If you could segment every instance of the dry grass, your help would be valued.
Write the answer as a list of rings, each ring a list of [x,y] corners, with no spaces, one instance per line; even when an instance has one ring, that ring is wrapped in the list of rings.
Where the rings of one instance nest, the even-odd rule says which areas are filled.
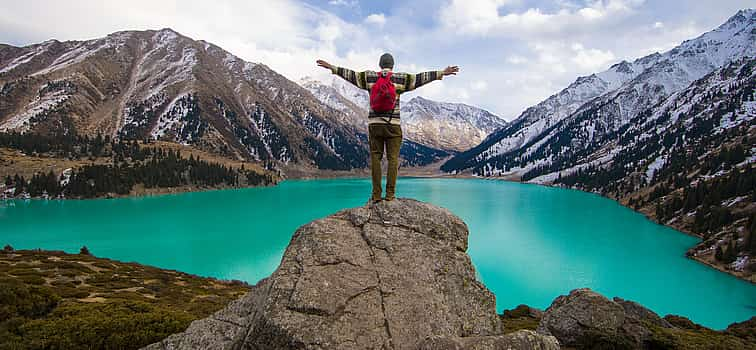
[[[188,158],[191,154],[195,157],[209,162],[223,165],[238,169],[243,166],[249,170],[254,170],[261,173],[265,171],[260,164],[238,160],[230,159],[229,158],[207,152],[188,146],[170,142],[156,141],[148,144],[140,143],[140,146],[150,148],[160,148],[180,151],[183,157]]]
[[[17,174],[23,176],[27,179],[31,178],[35,173],[47,173],[52,170],[56,174],[61,174],[65,169],[80,167],[89,164],[106,164],[110,162],[110,158],[98,158],[93,161],[88,159],[74,160],[44,156],[32,156],[23,154],[21,151],[4,148],[0,148],[0,177],[13,176]]]

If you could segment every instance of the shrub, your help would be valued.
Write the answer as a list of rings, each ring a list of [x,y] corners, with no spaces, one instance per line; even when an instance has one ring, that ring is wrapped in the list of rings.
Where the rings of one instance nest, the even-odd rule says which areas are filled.
[[[530,316],[530,308],[526,305],[518,305],[515,309],[509,310],[504,310],[502,316],[509,318],[531,317]]]
[[[628,336],[621,333],[613,334],[597,330],[587,330],[576,342],[576,344],[571,344],[579,349],[602,350],[632,350],[637,348],[636,343]]]
[[[79,253],[81,255],[85,255],[90,256],[92,255],[88,248],[86,246],[82,246]]]
[[[738,323],[733,323],[726,329],[725,333],[741,338],[752,343],[756,343],[756,315],[748,320]]]
[[[0,290],[0,320],[6,320],[18,316],[32,318],[41,317],[52,311],[61,299],[49,289],[44,287],[24,285],[15,279],[2,279],[0,282],[3,286]]]
[[[50,316],[43,320],[34,320],[23,326],[25,339],[35,339],[40,342],[35,347],[50,349],[75,349],[79,348],[106,349],[137,349],[163,339],[171,334],[183,331],[194,318],[183,312],[153,306],[145,303],[116,301],[107,303],[70,303],[57,308]]]

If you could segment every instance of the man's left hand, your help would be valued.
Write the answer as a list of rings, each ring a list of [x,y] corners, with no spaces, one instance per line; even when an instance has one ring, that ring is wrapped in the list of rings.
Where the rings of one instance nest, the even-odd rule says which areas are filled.
[[[445,68],[443,72],[445,76],[452,75],[456,75],[459,71],[459,67],[457,66],[449,66]]]

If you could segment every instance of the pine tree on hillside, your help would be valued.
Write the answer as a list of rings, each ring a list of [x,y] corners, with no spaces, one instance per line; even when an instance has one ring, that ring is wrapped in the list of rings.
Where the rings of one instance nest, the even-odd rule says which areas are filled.
[[[735,261],[737,257],[737,253],[734,240],[730,240],[724,252],[722,261],[727,264],[729,264]]]
[[[756,213],[751,215],[747,243],[746,248],[751,256],[756,256]]]
[[[724,253],[721,246],[719,245],[717,245],[715,251],[715,259],[718,261],[723,261]]]

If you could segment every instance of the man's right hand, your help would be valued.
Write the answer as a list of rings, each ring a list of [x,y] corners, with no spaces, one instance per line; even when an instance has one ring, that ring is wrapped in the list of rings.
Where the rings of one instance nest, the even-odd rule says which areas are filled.
[[[318,66],[331,70],[333,69],[333,66],[329,63],[323,60],[317,60],[316,62]]]

